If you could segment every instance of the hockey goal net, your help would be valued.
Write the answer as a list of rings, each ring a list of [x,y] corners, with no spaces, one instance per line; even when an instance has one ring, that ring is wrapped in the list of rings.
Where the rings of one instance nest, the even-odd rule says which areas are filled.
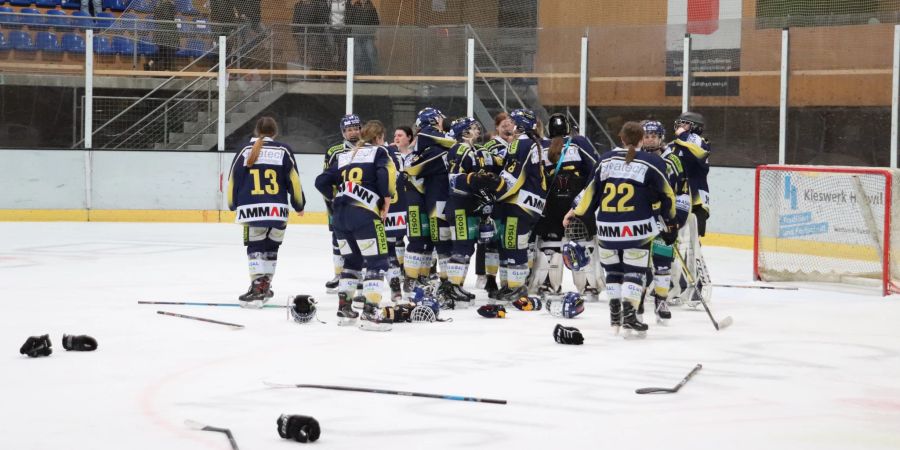
[[[779,165],[765,165],[757,167],[756,178],[754,241],[754,274],[756,279],[767,281],[812,281],[880,285],[883,295],[900,292],[900,189],[900,169]]]

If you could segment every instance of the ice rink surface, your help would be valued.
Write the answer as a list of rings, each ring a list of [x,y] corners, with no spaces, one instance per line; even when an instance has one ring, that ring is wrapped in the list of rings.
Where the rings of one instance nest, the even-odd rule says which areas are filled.
[[[335,326],[336,296],[325,294],[323,283],[332,276],[329,234],[324,226],[290,226],[272,289],[282,304],[290,294],[307,293],[319,298],[321,323],[301,325],[288,320],[284,309],[244,310],[240,308],[138,305],[137,300],[231,302],[248,287],[247,264],[239,226],[224,224],[0,223],[0,274],[5,310],[0,317],[0,402],[0,449],[229,449],[223,434],[186,429],[185,418],[231,429],[242,450],[293,448],[305,445],[279,438],[274,424],[280,413],[312,415],[322,424],[322,435],[315,448],[441,448],[842,449],[900,449],[900,298],[882,298],[872,291],[837,291],[828,286],[808,286],[796,291],[715,288],[711,307],[718,318],[733,316],[734,325],[717,333],[704,313],[675,307],[668,327],[652,325],[645,340],[625,340],[610,333],[606,303],[591,303],[578,319],[556,319],[544,311],[521,312],[511,308],[507,319],[482,319],[473,309],[441,312],[452,323],[398,324],[387,334]],[[267,388],[262,380],[290,383],[329,384],[506,399],[509,405],[499,405],[337,391]],[[752,253],[747,251],[708,247],[704,251],[714,283],[751,283]],[[31,359],[17,353],[27,336],[50,333],[55,353],[47,358]],[[676,395],[635,395],[636,387],[674,386],[697,362],[705,367]],[[100,345],[96,352],[65,352],[61,346],[62,333],[94,335]],[[555,323],[577,326],[586,337],[584,346],[560,346],[550,337]],[[246,325],[243,330],[155,314],[158,309]]]

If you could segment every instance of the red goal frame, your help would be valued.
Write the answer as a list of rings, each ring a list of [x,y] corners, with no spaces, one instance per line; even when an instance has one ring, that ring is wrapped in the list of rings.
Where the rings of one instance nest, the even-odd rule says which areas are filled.
[[[884,225],[882,264],[882,295],[886,296],[895,293],[900,293],[900,287],[891,282],[890,275],[890,237],[891,217],[894,212],[892,208],[892,199],[893,173],[888,169],[883,168],[861,167],[807,166],[797,165],[761,165],[756,168],[755,174],[754,201],[753,269],[754,280],[761,280],[759,272],[759,232],[760,210],[760,177],[762,171],[785,171],[854,174],[871,174],[884,176],[886,181]]]

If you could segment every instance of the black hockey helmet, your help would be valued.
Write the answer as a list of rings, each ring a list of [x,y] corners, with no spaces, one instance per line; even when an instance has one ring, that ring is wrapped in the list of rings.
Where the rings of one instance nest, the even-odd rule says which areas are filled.
[[[693,112],[688,111],[681,114],[675,122],[675,126],[676,130],[681,124],[686,124],[690,125],[691,131],[697,134],[702,134],[705,124],[704,118],[701,114]]]
[[[569,121],[565,115],[561,113],[556,113],[550,116],[548,124],[548,138],[562,137],[569,136],[572,132],[572,127]]]

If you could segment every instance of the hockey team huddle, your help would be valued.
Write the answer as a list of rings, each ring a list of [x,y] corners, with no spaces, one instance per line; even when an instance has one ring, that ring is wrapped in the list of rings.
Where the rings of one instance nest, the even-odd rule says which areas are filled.
[[[658,121],[626,122],[618,135],[622,145],[601,155],[563,114],[551,114],[546,127],[527,108],[497,115],[494,136],[485,142],[483,125],[470,116],[449,123],[439,110],[429,107],[418,112],[414,128],[398,126],[388,144],[384,125],[375,119],[364,123],[355,113],[344,116],[339,124],[344,141],[327,149],[323,172],[314,180],[327,205],[336,277],[325,285],[330,293],[338,292],[338,323],[370,330],[389,330],[392,323],[408,321],[423,311],[436,318],[441,309],[466,309],[477,297],[464,286],[470,263],[475,259],[478,288],[486,290],[489,301],[477,311],[485,317],[504,317],[506,304],[530,311],[552,302],[558,314],[571,317],[583,311],[585,301],[596,301],[603,290],[608,295],[611,326],[643,334],[649,328],[642,320],[645,299],[659,322],[671,318],[669,304],[681,303],[681,297],[671,294],[687,286],[674,268],[686,265],[678,248],[679,230],[691,223],[702,237],[709,214],[707,181],[709,144],[702,136],[705,119],[697,113],[684,112],[674,124],[675,140],[665,143],[666,128]],[[243,226],[251,279],[250,289],[238,298],[243,307],[259,308],[274,295],[270,287],[291,207],[302,215],[305,201],[291,147],[275,140],[278,125],[268,116],[257,122],[256,137],[233,158],[227,200]],[[315,303],[307,296],[297,296],[291,309],[295,320],[308,323],[315,314]],[[570,270],[577,292],[562,293],[564,268]]]

